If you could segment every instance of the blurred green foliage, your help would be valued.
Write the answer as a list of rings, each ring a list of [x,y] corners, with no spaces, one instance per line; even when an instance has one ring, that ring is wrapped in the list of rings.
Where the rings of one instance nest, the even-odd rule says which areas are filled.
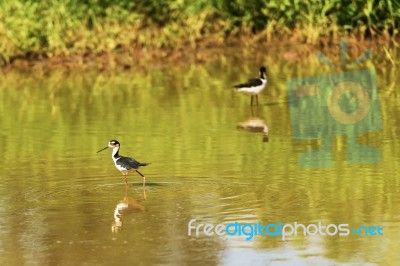
[[[40,1],[26,0],[2,0],[0,4],[0,62],[4,64],[16,57],[50,57],[56,55],[80,54],[88,52],[106,52],[119,48],[131,49],[136,47],[157,49],[164,47],[177,48],[189,45],[194,47],[201,41],[210,41],[222,43],[230,36],[265,36],[269,41],[273,36],[298,35],[300,41],[314,42],[320,36],[333,37],[340,33],[356,32],[365,37],[384,33],[388,36],[399,36],[400,2],[396,0],[366,0],[315,0],[305,1],[295,0],[269,1],[255,0],[251,1],[241,0],[161,0],[157,1],[147,0],[44,0]]]

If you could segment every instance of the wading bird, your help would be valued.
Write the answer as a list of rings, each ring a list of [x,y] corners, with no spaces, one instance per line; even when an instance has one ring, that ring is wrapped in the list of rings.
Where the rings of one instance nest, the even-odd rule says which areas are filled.
[[[118,154],[120,147],[120,143],[116,140],[110,140],[107,146],[96,152],[98,153],[108,148],[113,148],[112,157],[113,160],[117,169],[124,175],[126,186],[128,185],[127,178],[128,171],[129,172],[136,171],[138,174],[142,176],[143,180],[143,186],[145,186],[145,176],[138,171],[139,167],[140,167],[148,165],[147,163],[141,163],[132,158],[128,157],[121,156]]]
[[[260,70],[260,76],[259,78],[249,79],[247,82],[239,84],[233,87],[237,89],[237,91],[245,94],[249,94],[251,97],[251,107],[253,104],[253,97],[257,98],[256,99],[256,103],[258,106],[258,94],[266,87],[267,81],[266,67],[261,67]]]

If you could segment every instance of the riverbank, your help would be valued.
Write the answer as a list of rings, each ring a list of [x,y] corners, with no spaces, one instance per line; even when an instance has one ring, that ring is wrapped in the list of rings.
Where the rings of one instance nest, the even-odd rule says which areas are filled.
[[[400,7],[397,1],[383,1],[349,2],[342,0],[331,0],[320,3],[281,1],[253,1],[249,2],[236,0],[227,2],[222,0],[212,1],[201,0],[194,3],[187,1],[99,1],[84,2],[72,0],[51,1],[45,0],[39,2],[18,0],[3,2],[0,9],[0,64],[4,70],[11,68],[47,68],[110,69],[117,68],[128,69],[136,65],[161,62],[165,60],[175,62],[202,62],[212,57],[214,51],[226,50],[232,47],[243,47],[246,53],[273,48],[283,50],[284,56],[291,60],[304,59],[307,55],[321,49],[334,50],[342,37],[361,49],[398,47],[399,33]],[[293,51],[285,51],[287,46],[298,47]]]
[[[278,59],[290,62],[306,62],[310,60],[315,60],[316,53],[321,52],[329,57],[336,63],[340,63],[339,39],[322,39],[316,44],[303,43],[289,38],[285,39],[267,41],[254,38],[252,39],[232,39],[223,44],[209,43],[200,44],[196,47],[190,47],[175,49],[171,48],[151,49],[120,48],[107,52],[75,54],[67,55],[57,55],[50,57],[41,56],[21,57],[14,58],[10,63],[2,65],[0,72],[5,73],[12,71],[33,71],[45,73],[54,70],[77,71],[88,71],[93,70],[97,71],[118,70],[124,71],[139,67],[147,68],[165,64],[173,65],[200,64],[223,58],[235,56],[242,60],[246,59],[252,61],[256,57],[269,54],[273,54]],[[385,55],[386,61],[392,61],[400,51],[398,44],[391,39],[380,38],[359,40],[354,37],[343,38],[347,43],[347,51],[348,57],[354,60],[367,50],[371,50],[375,54]]]

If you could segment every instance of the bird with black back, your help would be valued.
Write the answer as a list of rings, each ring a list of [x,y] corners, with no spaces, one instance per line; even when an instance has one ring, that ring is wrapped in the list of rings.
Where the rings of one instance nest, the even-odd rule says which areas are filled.
[[[118,153],[121,145],[120,144],[117,140],[110,140],[107,146],[96,152],[98,153],[108,148],[112,148],[113,149],[112,154],[112,159],[114,162],[116,168],[124,175],[126,186],[128,185],[127,176],[128,172],[137,172],[143,179],[143,186],[145,186],[145,182],[146,178],[143,174],[138,171],[139,168],[148,165],[147,163],[141,163],[135,160],[134,158],[122,156]]]
[[[253,106],[253,98],[255,98],[256,104],[257,106],[258,104],[258,94],[266,87],[267,83],[267,78],[266,67],[262,66],[259,71],[259,78],[257,78],[249,79],[247,82],[239,84],[234,86],[237,90],[239,92],[250,95],[251,97],[251,106]]]

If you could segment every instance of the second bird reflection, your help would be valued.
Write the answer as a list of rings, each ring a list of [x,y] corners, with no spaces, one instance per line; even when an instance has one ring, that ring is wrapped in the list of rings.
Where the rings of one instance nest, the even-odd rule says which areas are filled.
[[[269,140],[269,129],[267,125],[263,119],[259,116],[259,109],[257,106],[255,109],[251,108],[251,116],[247,119],[243,121],[238,123],[237,128],[247,130],[245,131],[251,132],[262,133],[262,141],[264,142],[268,142]]]

